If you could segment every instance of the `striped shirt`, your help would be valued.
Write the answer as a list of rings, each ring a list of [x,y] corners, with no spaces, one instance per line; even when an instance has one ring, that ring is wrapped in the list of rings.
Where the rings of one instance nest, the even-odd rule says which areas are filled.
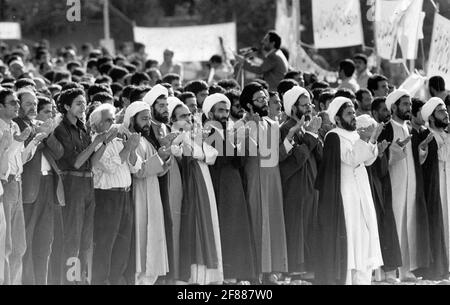
[[[126,188],[131,186],[132,180],[131,174],[137,173],[140,169],[142,165],[142,161],[138,155],[136,165],[132,166],[129,162],[122,162],[120,154],[124,147],[123,139],[116,138],[108,144],[102,157],[93,168],[94,180],[94,188],[97,189],[106,190],[114,188]],[[97,150],[102,146],[100,144]],[[93,139],[94,141],[95,135]]]

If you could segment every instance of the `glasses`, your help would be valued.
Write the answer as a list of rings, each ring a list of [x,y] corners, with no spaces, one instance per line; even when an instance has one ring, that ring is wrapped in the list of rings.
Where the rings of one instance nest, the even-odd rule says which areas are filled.
[[[264,103],[268,101],[270,99],[266,96],[262,96],[264,97],[260,97],[252,100],[254,101],[252,102]]]
[[[310,103],[303,105],[300,104],[299,107],[305,108],[308,107],[314,108],[316,106],[314,104]]]
[[[13,100],[9,102],[5,103],[11,106],[15,106],[20,105],[20,101],[18,99],[14,99],[16,100]]]

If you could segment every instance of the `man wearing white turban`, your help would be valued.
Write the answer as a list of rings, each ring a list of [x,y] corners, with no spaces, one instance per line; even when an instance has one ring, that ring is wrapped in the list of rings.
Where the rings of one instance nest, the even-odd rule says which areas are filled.
[[[170,148],[164,147],[156,149],[148,139],[151,128],[151,116],[149,104],[144,102],[134,102],[126,109],[123,126],[126,133],[140,133],[142,137],[136,152],[143,162],[141,169],[133,176],[133,199],[135,204],[136,234],[136,284],[147,284],[151,285],[155,284],[159,277],[166,276],[169,271],[169,259],[168,255],[164,213],[163,208],[158,177],[166,174],[169,169],[171,157]]]
[[[280,128],[280,171],[283,187],[284,213],[286,228],[289,273],[313,272],[313,256],[312,249],[315,242],[314,229],[314,217],[318,202],[318,193],[314,186],[319,164],[323,153],[323,145],[319,138],[318,131],[322,123],[321,118],[312,116],[313,105],[308,91],[296,85],[284,94],[283,98],[285,111],[288,119]]]
[[[402,266],[399,273],[401,281],[417,281],[416,277],[412,272],[421,268],[425,268],[429,266],[431,259],[429,239],[429,229],[423,189],[419,179],[416,179],[416,175],[420,175],[420,165],[415,160],[415,150],[413,149],[411,131],[408,124],[412,117],[412,101],[409,93],[404,90],[396,90],[386,98],[386,107],[392,114],[392,119],[386,126],[379,140],[391,143],[385,153],[388,159],[392,193],[392,203],[402,257]]]
[[[319,191],[317,253],[316,279],[318,283],[325,284],[371,285],[372,271],[383,265],[378,230],[376,214],[366,168],[374,162],[378,156],[377,139],[383,129],[372,127],[357,130],[355,109],[350,99],[340,97],[335,99],[330,105],[328,111],[329,118],[338,127],[328,133],[325,139],[323,158],[316,182],[316,187]]]
[[[449,229],[450,218],[450,137],[446,130],[449,125],[449,116],[444,102],[439,98],[436,97],[429,100],[422,108],[421,114],[424,121],[429,128],[423,135],[424,141],[420,144],[419,148],[426,157],[423,165],[425,194],[427,201],[427,205],[430,221],[430,236],[433,241],[437,240],[441,243],[432,243],[432,252],[440,255],[434,257],[434,261],[428,271],[427,277],[440,280],[448,276],[449,271],[450,243],[450,227]],[[431,219],[431,215],[439,215],[438,219]]]

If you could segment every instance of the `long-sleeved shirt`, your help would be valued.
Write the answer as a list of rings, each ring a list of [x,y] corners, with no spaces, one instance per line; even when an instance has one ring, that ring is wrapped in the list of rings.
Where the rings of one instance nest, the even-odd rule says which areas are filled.
[[[142,159],[137,155],[137,162],[133,165],[127,160],[123,163],[119,153],[124,149],[124,144],[122,139],[116,138],[108,144],[103,155],[93,168],[94,178],[94,188],[97,189],[106,190],[114,188],[126,188],[131,186],[132,181],[131,174],[137,173],[142,166]],[[96,139],[94,135],[93,140]]]

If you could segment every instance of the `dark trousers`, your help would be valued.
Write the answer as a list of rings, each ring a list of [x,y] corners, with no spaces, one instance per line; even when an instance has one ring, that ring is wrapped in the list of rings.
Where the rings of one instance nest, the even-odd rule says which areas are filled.
[[[134,216],[131,196],[130,192],[95,190],[95,200],[96,204],[94,222],[94,244],[92,274],[92,284],[97,285],[102,285],[109,284],[113,285],[126,284],[125,272],[129,261]]]
[[[63,178],[66,206],[62,208],[64,234],[63,241],[63,251],[62,262],[64,266],[63,279],[64,284],[75,284],[79,283],[86,284],[88,277],[88,269],[89,253],[92,248],[93,240],[93,227],[95,208],[95,198],[92,178],[84,178],[67,175]]]
[[[23,283],[27,285],[47,285],[48,273],[48,266],[54,234],[54,209],[55,205],[54,198],[54,181],[52,176],[41,177],[39,194],[35,202],[31,204],[24,204],[24,212],[26,231],[26,235],[27,249],[23,258]]]
[[[54,224],[54,232],[53,230],[54,237],[51,249],[51,253],[49,261],[48,280],[48,285],[62,285],[63,281],[63,264],[62,260],[63,250],[63,238],[64,234],[63,230],[62,207],[58,205],[53,208]]]

